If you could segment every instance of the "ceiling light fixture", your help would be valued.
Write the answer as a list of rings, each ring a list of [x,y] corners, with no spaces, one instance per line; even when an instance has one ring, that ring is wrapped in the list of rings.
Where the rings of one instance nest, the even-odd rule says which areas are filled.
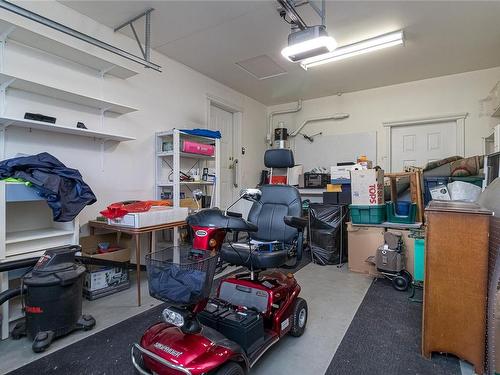
[[[326,19],[326,4],[325,0],[321,0],[321,8],[316,5],[313,1],[304,1],[299,3],[294,0],[277,0],[281,7],[277,10],[284,21],[291,25],[291,32],[288,37],[288,46],[282,49],[281,54],[287,59],[292,62],[299,62],[305,59],[312,58],[329,53],[335,50],[337,43],[334,38],[328,36],[325,25]],[[321,24],[314,26],[308,26],[298,13],[296,7],[309,4],[321,19]]]
[[[306,70],[309,68],[344,59],[359,55],[394,46],[404,44],[404,33],[402,29],[398,31],[389,33],[344,46],[338,48],[331,52],[316,56],[309,57],[301,61],[301,67]]]
[[[329,53],[335,50],[337,43],[334,38],[328,36],[325,26],[321,25],[317,26],[309,27],[304,30],[297,31],[288,35],[288,46],[283,49],[281,53],[285,58],[292,62],[296,62],[304,60],[304,59],[313,58]]]

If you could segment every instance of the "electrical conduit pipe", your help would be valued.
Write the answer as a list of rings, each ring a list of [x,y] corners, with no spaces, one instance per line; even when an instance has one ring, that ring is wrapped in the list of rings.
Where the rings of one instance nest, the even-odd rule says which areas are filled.
[[[274,116],[278,115],[289,114],[299,112],[302,108],[302,99],[297,100],[297,107],[294,109],[280,110],[271,112],[268,116],[269,141],[269,146],[273,146],[273,139],[272,141],[273,133],[273,123],[272,121]]]

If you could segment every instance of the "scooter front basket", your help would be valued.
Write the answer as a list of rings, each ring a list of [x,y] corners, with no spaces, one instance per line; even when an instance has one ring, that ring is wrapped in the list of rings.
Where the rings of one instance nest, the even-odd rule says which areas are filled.
[[[182,246],[178,247],[172,247],[146,255],[146,264],[148,276],[149,288],[149,292],[152,297],[171,304],[181,306],[192,305],[209,296],[213,281],[218,258],[216,254],[206,251],[193,250],[190,246]]]

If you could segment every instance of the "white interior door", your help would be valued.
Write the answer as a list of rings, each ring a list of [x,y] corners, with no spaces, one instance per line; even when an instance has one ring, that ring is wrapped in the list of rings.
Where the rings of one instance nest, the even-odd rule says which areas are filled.
[[[238,184],[238,161],[235,152],[236,151],[234,114],[211,103],[210,111],[209,128],[213,130],[219,130],[222,135],[220,146],[220,176],[218,182],[220,185],[220,201],[219,205],[221,209],[225,209],[233,202],[239,191]]]
[[[403,171],[406,166],[412,166],[423,167],[429,162],[445,158],[451,156],[460,155],[464,152],[458,150],[457,133],[457,121],[450,121],[448,122],[441,122],[418,125],[398,126],[391,127],[391,172],[398,172]]]

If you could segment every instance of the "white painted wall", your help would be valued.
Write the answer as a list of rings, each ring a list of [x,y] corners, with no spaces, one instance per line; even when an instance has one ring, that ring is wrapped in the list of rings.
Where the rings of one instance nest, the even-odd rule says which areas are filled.
[[[500,67],[440,77],[390,86],[344,94],[340,96],[330,96],[304,101],[302,111],[292,115],[278,115],[273,118],[274,128],[283,120],[290,133],[306,119],[324,116],[339,112],[350,113],[350,118],[340,121],[326,121],[307,125],[304,129],[305,134],[313,134],[322,131],[326,134],[339,134],[377,131],[377,161],[379,165],[386,167],[386,136],[383,122],[402,120],[468,112],[469,115],[465,121],[465,145],[466,157],[483,153],[483,137],[490,135],[494,126],[499,123],[499,119],[492,119],[485,111],[480,101],[488,96],[489,92],[500,79]],[[269,107],[267,112],[296,107],[296,102]],[[314,142],[311,146],[311,152],[314,152]]]
[[[241,155],[243,186],[256,186],[263,164],[263,153],[266,147],[264,139],[266,131],[266,106],[223,85],[187,67],[153,51],[152,60],[163,67],[163,74],[134,65],[141,73],[127,80],[108,77],[103,80],[93,72],[76,65],[58,60],[34,50],[26,50],[11,42],[6,47],[5,72],[52,84],[90,95],[102,96],[107,99],[137,107],[140,111],[114,118],[106,118],[101,126],[97,112],[86,108],[13,90],[8,93],[6,115],[22,118],[26,111],[56,116],[59,123],[67,125],[82,121],[91,129],[99,129],[137,137],[136,141],[106,144],[104,156],[104,169],[101,169],[100,143],[88,138],[12,128],[7,130],[7,158],[19,153],[31,154],[46,151],[51,153],[68,166],[79,170],[98,198],[98,202],[82,211],[80,220],[82,224],[93,218],[109,203],[127,199],[154,199],[154,135],[156,131],[207,125],[207,94],[243,109],[242,128],[242,145],[247,151],[245,155]],[[45,2],[18,2],[21,6],[130,51],[140,54],[134,41],[54,1]],[[9,21],[20,18],[2,9],[0,18]],[[56,32],[56,36],[62,41],[73,43],[81,43]],[[41,27],[33,23],[34,28]]]

